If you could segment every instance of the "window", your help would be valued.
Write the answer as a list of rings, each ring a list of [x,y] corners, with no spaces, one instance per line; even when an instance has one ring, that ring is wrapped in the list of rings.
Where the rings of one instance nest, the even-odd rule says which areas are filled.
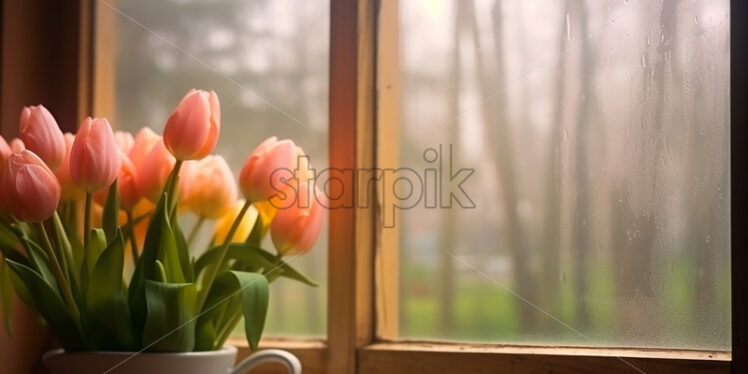
[[[400,338],[618,347],[645,347],[729,350],[731,345],[730,323],[729,1],[658,2],[586,1],[404,1],[400,3],[400,64],[401,94],[400,165],[417,170],[439,167],[425,152],[438,151],[443,173],[464,168],[472,171],[450,209],[428,207],[428,179],[423,200],[400,213]]]
[[[301,358],[306,373],[519,372],[728,372],[746,360],[730,336],[745,329],[733,323],[744,297],[731,270],[746,260],[730,250],[737,233],[730,219],[740,195],[730,193],[738,175],[731,174],[729,142],[741,139],[731,127],[730,102],[746,94],[733,89],[730,19],[738,12],[725,1],[540,1],[447,0],[211,1],[172,0],[149,5],[132,0],[96,1],[96,43],[93,106],[95,114],[110,116],[114,125],[131,130],[146,124],[158,128],[185,90],[194,86],[216,89],[222,99],[224,131],[219,148],[235,169],[255,143],[271,134],[299,138],[317,166],[342,169],[409,168],[421,172],[434,166],[433,156],[452,157],[454,167],[474,170],[463,186],[475,208],[435,209],[422,200],[408,209],[389,210],[386,201],[402,195],[404,186],[371,190],[353,180],[344,183],[340,199],[369,193],[374,205],[330,210],[328,237],[296,264],[321,283],[319,289],[295,289],[289,284],[274,290],[267,332],[285,340],[267,339],[261,346],[289,349]],[[385,227],[382,222],[391,211],[395,225]],[[316,340],[297,339],[294,335],[314,336]]]
[[[96,114],[110,117],[114,127],[134,132],[146,124],[158,131],[162,129],[172,109],[189,88],[211,89],[219,94],[222,110],[222,127],[217,152],[225,157],[236,175],[250,151],[267,137],[293,138],[309,154],[315,168],[324,168],[327,162],[327,95],[329,4],[323,0],[298,4],[293,1],[161,1],[157,3],[122,0],[113,3],[98,3],[99,47],[105,51],[111,49],[108,61],[100,61],[99,68],[105,71],[98,76],[107,81],[98,91]],[[325,336],[326,327],[326,273],[327,241],[324,233],[309,254],[294,259],[294,265],[321,284],[313,289],[295,282],[274,282],[265,335]],[[202,228],[200,241],[207,243],[210,238],[210,223]],[[185,217],[185,229],[194,224],[193,217]]]

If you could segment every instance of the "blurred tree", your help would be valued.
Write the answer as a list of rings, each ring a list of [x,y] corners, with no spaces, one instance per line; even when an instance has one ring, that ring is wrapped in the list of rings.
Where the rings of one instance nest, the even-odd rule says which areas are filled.
[[[481,103],[481,109],[485,143],[485,147],[492,156],[497,174],[497,201],[504,202],[503,211],[506,222],[506,242],[512,258],[513,289],[523,298],[532,302],[537,302],[536,288],[529,267],[527,247],[525,246],[521,228],[521,223],[517,211],[516,177],[513,158],[515,154],[505,105],[504,54],[502,35],[502,2],[498,0],[493,4],[492,17],[493,38],[496,64],[492,75],[484,65],[479,31],[474,7],[472,1],[465,1],[465,12],[471,29],[475,59],[476,80],[480,88],[480,96],[489,101]],[[519,318],[519,326],[522,331],[529,332],[537,328],[536,319],[537,312],[531,305],[515,297]]]
[[[575,159],[574,175],[575,183],[571,246],[572,256],[574,264],[575,317],[576,327],[583,331],[589,327],[590,320],[588,300],[589,295],[588,289],[589,247],[589,228],[588,217],[590,192],[589,188],[588,156],[587,145],[589,141],[588,134],[588,97],[595,93],[591,90],[592,64],[589,49],[588,22],[587,6],[583,0],[575,0],[573,10],[578,20],[579,30],[579,54],[578,61],[579,93],[575,96],[577,102],[575,135],[576,139],[574,161]]]
[[[567,26],[566,22],[571,0],[566,0],[561,10],[558,37],[558,51],[557,66],[555,76],[556,80],[555,84],[556,94],[549,140],[548,158],[546,162],[545,185],[545,197],[543,207],[544,214],[542,231],[543,239],[542,243],[541,272],[541,307],[551,313],[558,313],[561,309],[560,287],[561,277],[560,253],[561,193],[561,159],[560,152],[561,130],[564,113],[567,56],[565,52],[567,45]],[[556,331],[560,326],[550,319],[543,319],[542,325],[544,331]]]

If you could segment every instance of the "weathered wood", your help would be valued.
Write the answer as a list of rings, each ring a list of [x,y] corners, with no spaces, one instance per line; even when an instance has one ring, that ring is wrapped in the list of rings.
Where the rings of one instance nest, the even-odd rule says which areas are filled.
[[[328,300],[328,373],[353,373],[356,369],[356,349],[372,342],[374,333],[374,276],[373,272],[374,236],[374,209],[372,204],[365,208],[356,208],[356,202],[363,197],[368,201],[373,201],[373,191],[367,191],[367,186],[357,184],[354,171],[374,167],[374,69],[375,64],[374,41],[374,2],[362,0],[332,0],[331,5],[330,49],[329,128],[330,168],[339,171],[338,176],[341,183],[329,183],[330,203],[329,219]]]
[[[399,151],[400,127],[400,85],[399,46],[399,0],[381,0],[377,17],[376,104],[376,166],[380,169],[395,169],[400,166]],[[383,202],[394,201],[394,190],[385,188],[375,194],[379,200],[375,224],[376,242],[375,270],[376,316],[376,333],[379,338],[392,339],[397,337],[399,329],[399,237],[397,211],[394,225],[386,227],[383,220],[386,213],[383,209]]]
[[[444,373],[514,373],[518,374],[529,373],[579,374],[590,373],[629,373],[644,372],[649,374],[668,373],[730,373],[730,354],[725,352],[703,352],[668,350],[582,348],[452,344],[406,343],[379,343],[362,349],[359,354],[359,374],[385,373],[389,374]]]

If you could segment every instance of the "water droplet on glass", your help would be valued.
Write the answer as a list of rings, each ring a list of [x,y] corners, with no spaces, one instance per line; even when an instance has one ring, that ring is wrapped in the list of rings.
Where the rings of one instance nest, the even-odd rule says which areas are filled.
[[[642,55],[641,60],[641,65],[642,67],[646,67],[646,56],[644,55]]]
[[[568,13],[566,13],[566,26],[567,40],[571,40],[571,33],[570,18],[570,14]]]

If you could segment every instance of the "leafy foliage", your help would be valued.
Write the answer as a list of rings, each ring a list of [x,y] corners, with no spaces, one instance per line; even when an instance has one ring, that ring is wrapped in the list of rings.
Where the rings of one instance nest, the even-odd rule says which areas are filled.
[[[189,257],[188,244],[178,223],[175,204],[169,204],[168,185],[152,215],[141,254],[128,283],[124,279],[126,234],[132,232],[131,226],[120,226],[118,222],[119,197],[115,182],[110,189],[103,209],[102,228],[91,229],[86,247],[74,236],[76,224],[56,215],[47,223],[54,234],[55,253],[63,267],[64,285],[53,274],[50,258],[43,249],[42,233],[26,223],[0,224],[0,300],[8,331],[13,288],[18,297],[42,317],[68,351],[101,350],[178,352],[220,349],[241,316],[244,316],[246,338],[252,348],[256,349],[263,331],[269,300],[269,281],[279,275],[311,285],[315,284],[280,258],[261,248],[254,242],[228,245],[222,264],[217,264],[220,247],[209,249],[196,260]],[[212,286],[204,285],[204,275],[211,266],[218,266],[218,273]],[[66,302],[64,291],[69,288],[73,296],[73,306]],[[63,217],[69,217],[69,207],[62,207]],[[199,296],[201,292],[207,294],[202,305]]]

